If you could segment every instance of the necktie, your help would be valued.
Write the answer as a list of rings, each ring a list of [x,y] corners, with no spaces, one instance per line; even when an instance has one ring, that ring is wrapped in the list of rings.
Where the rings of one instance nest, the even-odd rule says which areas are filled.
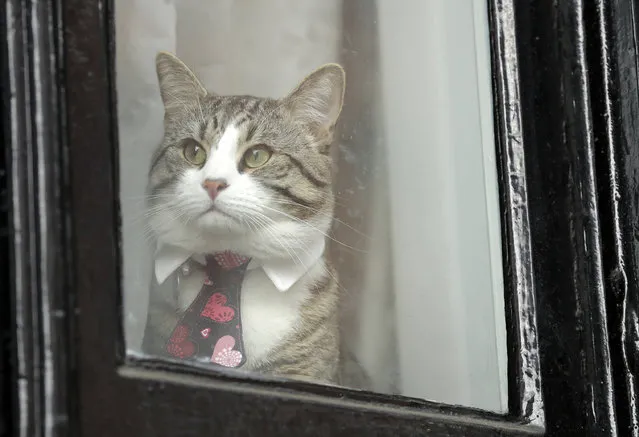
[[[241,315],[240,310],[242,282],[250,259],[231,252],[227,251],[206,256],[206,270],[207,276],[198,295],[183,315],[174,329],[166,347],[167,352],[172,356],[186,360],[217,364],[226,367],[238,368],[244,364],[246,359],[242,337]]]

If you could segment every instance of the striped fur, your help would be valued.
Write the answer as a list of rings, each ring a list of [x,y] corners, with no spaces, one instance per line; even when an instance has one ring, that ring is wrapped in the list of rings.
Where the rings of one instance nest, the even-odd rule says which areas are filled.
[[[326,275],[318,282],[312,285],[310,298],[306,301],[300,310],[303,322],[291,336],[270,354],[269,361],[259,366],[256,370],[281,376],[302,376],[312,381],[338,382],[340,354],[339,345],[338,302],[338,288],[333,270],[330,275]]]
[[[329,152],[344,93],[344,72],[338,65],[329,64],[313,72],[286,97],[278,99],[249,96],[219,96],[207,91],[191,71],[173,55],[161,52],[156,60],[161,93],[165,108],[165,136],[152,161],[149,175],[148,202],[149,225],[154,235],[160,242],[182,247],[194,253],[207,253],[223,250],[233,250],[258,260],[295,258],[313,239],[324,238],[331,226],[334,204],[332,188],[332,160]],[[320,269],[313,267],[289,293],[295,322],[285,331],[275,333],[282,338],[268,350],[267,357],[247,364],[249,369],[275,375],[289,376],[331,383],[346,383],[339,374],[342,367],[338,318],[339,295],[335,271],[322,259]],[[172,286],[164,284],[152,290],[144,347],[148,353],[160,354],[172,326],[189,302],[180,303],[180,289],[176,298]],[[270,160],[260,168],[247,168],[241,163],[244,152],[255,145],[265,145],[272,153]],[[205,178],[225,178],[229,185],[214,201],[216,211],[210,212],[212,202],[200,185]],[[206,163],[196,167],[184,158],[183,147],[186,140],[198,142],[207,154]]]

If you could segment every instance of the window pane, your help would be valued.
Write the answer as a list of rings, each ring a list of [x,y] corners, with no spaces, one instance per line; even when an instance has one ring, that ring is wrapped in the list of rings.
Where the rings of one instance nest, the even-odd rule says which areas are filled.
[[[130,354],[158,355],[186,362],[206,362],[216,372],[252,372],[298,378],[505,412],[507,406],[505,329],[498,194],[495,159],[487,6],[483,0],[275,0],[267,2],[195,0],[175,2],[116,0],[117,71],[126,345]]]

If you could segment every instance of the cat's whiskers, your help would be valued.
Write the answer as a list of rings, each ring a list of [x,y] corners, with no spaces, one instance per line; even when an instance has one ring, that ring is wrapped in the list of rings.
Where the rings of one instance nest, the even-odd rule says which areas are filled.
[[[260,207],[264,208],[271,211],[278,213],[286,217],[299,223],[309,227],[314,230],[323,235],[327,238],[345,247],[360,253],[367,253],[367,251],[359,249],[342,242],[327,234],[325,232],[318,228],[300,219],[282,211],[265,205],[260,205]]]
[[[178,197],[177,201],[181,205],[174,205],[177,196],[173,193],[157,193],[155,194],[146,194],[134,196],[127,196],[122,198],[126,200],[131,200],[138,205],[142,204],[145,208],[139,214],[128,217],[125,223],[127,225],[135,224],[141,220],[148,220],[148,218],[153,216],[155,213],[169,210],[173,207],[178,208],[182,208],[181,201]],[[153,205],[148,205],[153,201],[166,201]]]
[[[336,218],[331,214],[326,213],[320,210],[307,206],[295,201],[283,199],[278,199],[272,197],[268,199],[270,202],[299,207],[306,209],[312,212],[317,215],[332,218],[332,221],[344,226],[355,232],[361,236],[369,240],[373,238],[369,236],[341,220]]]
[[[281,247],[286,251],[294,262],[296,257],[303,267],[303,264],[294,249],[290,245],[286,244],[282,238],[277,236],[273,230],[268,227],[278,226],[275,221],[254,208],[248,208],[247,205],[233,201],[226,203],[229,205],[241,210],[243,206],[245,212],[249,211],[250,213],[241,214],[242,217],[252,222],[255,226],[254,232],[264,231]]]
[[[294,221],[315,231],[327,238],[351,250],[361,253],[368,253],[368,251],[356,248],[338,240],[315,226],[305,221],[291,215],[278,209],[269,207],[263,204],[256,204],[240,203],[231,201],[227,201],[226,204],[239,209],[244,209],[245,212],[249,212],[255,214],[261,214],[267,218],[269,217],[261,213],[260,209],[265,209],[280,214],[289,219]],[[269,218],[274,223],[276,222]]]
[[[259,223],[262,222],[261,230],[267,233],[272,240],[285,250],[292,261],[297,264],[304,266],[296,251],[280,237],[279,237],[268,227],[268,223],[265,225],[262,218],[253,217],[252,219]]]
[[[251,211],[252,214],[256,214],[257,216],[246,215],[246,218],[250,220],[258,226],[262,226],[259,229],[264,231],[289,254],[293,262],[295,262],[302,266],[306,271],[310,266],[306,266],[301,259],[294,248],[289,244],[284,243],[285,240],[275,234],[268,226],[277,226],[277,223],[273,219],[258,211],[254,208],[245,208]],[[292,232],[280,229],[279,231],[287,235],[296,243],[298,248],[308,254],[310,253],[309,243],[299,238]],[[337,287],[345,293],[349,294],[347,290],[343,287],[337,278],[325,264],[323,267],[323,272],[330,276],[334,280]],[[235,206],[249,206],[245,205],[235,204]],[[307,222],[303,224],[310,226]]]
[[[193,211],[188,207],[190,202],[184,201],[178,201],[177,203],[164,206],[164,208],[156,211],[148,217],[149,229],[151,234],[159,232],[169,227],[177,221],[187,215],[192,214]],[[166,213],[167,218],[159,223],[157,223],[152,227],[150,222],[153,217],[161,213]]]
[[[325,263],[322,268],[324,273],[330,276],[334,281],[337,287],[341,290],[346,294],[350,294],[347,289],[342,286],[338,279],[331,271]],[[299,247],[308,254],[310,254],[310,248],[308,247],[308,243],[300,239],[294,234],[292,232],[284,231],[283,232],[299,243]],[[302,264],[307,271],[308,267],[307,268],[304,264]]]
[[[148,194],[137,195],[127,196],[121,196],[122,199],[129,200],[145,200],[143,201],[150,200],[161,198],[170,199],[175,197],[175,193],[168,193],[164,192],[164,193],[160,192],[162,193]]]
[[[294,263],[296,258],[299,264],[306,269],[307,268],[299,256],[294,248],[290,245],[285,243],[285,240],[275,234],[268,226],[270,221],[271,226],[277,224],[271,219],[265,215],[260,213],[256,213],[262,222],[266,222],[266,226],[263,226],[263,230],[269,234],[281,247],[285,249],[291,258]],[[252,217],[255,219],[258,217]]]
[[[142,221],[147,221],[155,215],[166,211],[170,211],[173,209],[177,210],[182,208],[181,201],[178,200],[179,204],[177,205],[171,205],[171,203],[156,205],[149,207],[142,211],[138,214],[128,217],[123,223],[123,225],[128,226],[133,226],[138,224]],[[171,200],[175,201],[175,197]]]

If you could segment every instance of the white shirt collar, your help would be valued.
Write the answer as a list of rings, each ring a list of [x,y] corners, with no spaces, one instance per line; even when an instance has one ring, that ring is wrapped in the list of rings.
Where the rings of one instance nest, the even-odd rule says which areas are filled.
[[[248,270],[261,267],[279,291],[284,292],[291,288],[315,263],[323,254],[325,247],[325,238],[321,238],[309,245],[307,249],[297,254],[300,259],[278,260],[266,262],[260,264],[254,260],[249,263]],[[186,261],[190,258],[199,263],[206,264],[204,254],[195,254],[187,250],[174,246],[158,243],[155,255],[155,273],[157,281],[161,285],[168,277]]]

